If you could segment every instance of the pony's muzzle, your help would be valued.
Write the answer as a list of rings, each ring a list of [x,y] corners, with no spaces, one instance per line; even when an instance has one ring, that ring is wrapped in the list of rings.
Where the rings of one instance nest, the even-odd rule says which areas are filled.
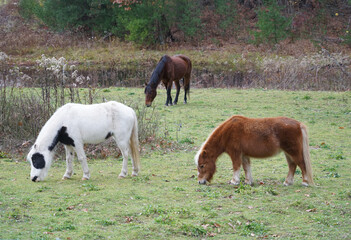
[[[207,180],[206,182],[206,179],[202,179],[197,182],[202,185],[206,184]]]
[[[34,176],[31,180],[34,182],[40,181],[38,179],[38,176]]]
[[[151,106],[151,102],[146,102],[146,106],[149,107]]]

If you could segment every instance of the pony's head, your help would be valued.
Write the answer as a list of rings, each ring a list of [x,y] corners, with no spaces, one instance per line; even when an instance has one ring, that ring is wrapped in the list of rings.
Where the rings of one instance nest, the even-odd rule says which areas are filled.
[[[148,84],[145,88],[144,92],[145,94],[145,103],[147,107],[150,107],[157,94],[156,87],[153,88],[151,85],[152,84]]]
[[[205,184],[208,182],[210,182],[216,170],[216,165],[214,160],[209,155],[207,151],[202,148],[201,148],[195,156],[194,161],[195,159],[195,164],[197,165],[198,175],[198,183],[201,184]]]
[[[33,182],[38,182],[44,180],[47,175],[49,168],[50,168],[53,156],[53,153],[47,149],[39,149],[37,145],[35,144],[34,144],[31,149],[27,156],[27,161],[29,161],[31,165],[31,169],[30,178]]]

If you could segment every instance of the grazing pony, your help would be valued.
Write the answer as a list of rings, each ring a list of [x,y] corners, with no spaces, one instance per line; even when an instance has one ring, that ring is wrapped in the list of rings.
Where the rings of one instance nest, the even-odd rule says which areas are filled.
[[[177,104],[180,90],[180,85],[179,80],[183,78],[183,83],[185,92],[184,99],[184,103],[187,103],[187,94],[189,94],[190,84],[190,77],[192,69],[192,64],[189,58],[183,55],[176,55],[171,57],[165,54],[160,60],[152,74],[151,78],[149,82],[145,88],[145,103],[147,107],[151,106],[152,102],[157,94],[156,90],[158,85],[162,81],[165,86],[167,91],[167,95],[166,106],[172,105],[171,89],[174,80],[177,91],[173,104]]]
[[[293,184],[294,173],[298,165],[302,172],[302,185],[306,186],[313,185],[313,180],[309,149],[307,130],[305,125],[293,119],[285,117],[267,118],[248,118],[241,116],[233,116],[220,125],[212,132],[194,158],[198,171],[198,180],[199,184],[206,184],[206,182],[211,180],[216,170],[216,161],[220,154],[226,152],[231,158],[233,166],[233,179],[229,182],[237,186],[240,182],[240,166],[242,165],[245,172],[245,183],[251,185],[253,181],[251,173],[250,161],[250,157],[257,158],[265,158],[273,156],[281,151],[285,153],[289,168],[288,174],[284,184],[285,186]]]
[[[51,165],[54,154],[55,145],[60,142],[64,145],[66,152],[66,159],[67,169],[62,179],[67,179],[72,177],[73,171],[72,160],[74,156],[74,150],[78,158],[82,165],[83,175],[82,181],[90,179],[90,174],[84,150],[84,143],[98,144],[111,137],[113,137],[123,156],[123,165],[119,177],[125,177],[127,174],[127,164],[129,152],[131,153],[133,170],[132,175],[136,177],[140,168],[139,149],[137,117],[133,109],[118,102],[111,101],[106,103],[87,105],[69,103],[59,108],[44,125],[39,134],[27,157],[31,165],[31,181],[38,181],[44,180]]]

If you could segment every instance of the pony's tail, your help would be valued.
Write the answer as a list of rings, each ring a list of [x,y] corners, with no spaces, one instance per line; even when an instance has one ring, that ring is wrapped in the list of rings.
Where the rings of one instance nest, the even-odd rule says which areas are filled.
[[[135,175],[137,175],[140,170],[140,158],[139,149],[138,130],[138,124],[136,115],[134,112],[134,124],[130,140],[130,145],[133,162],[133,168],[134,166],[133,173]]]
[[[300,126],[303,138],[303,156],[306,170],[305,177],[306,175],[306,179],[310,185],[314,185],[313,178],[311,162],[310,157],[309,147],[309,143],[307,131],[307,127],[303,124],[301,122]]]

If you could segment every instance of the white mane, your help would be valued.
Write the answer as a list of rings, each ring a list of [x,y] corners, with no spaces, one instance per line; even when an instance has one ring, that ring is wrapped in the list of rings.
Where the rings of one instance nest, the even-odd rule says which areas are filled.
[[[198,162],[199,156],[203,150],[203,149],[205,145],[208,141],[210,137],[211,137],[214,132],[218,127],[216,127],[209,135],[205,141],[201,146],[199,150],[196,154],[194,158],[195,163],[198,167]]]
[[[42,128],[35,142],[36,148],[39,151],[43,151],[48,150],[48,148],[52,142],[55,137],[60,126],[62,126],[62,121],[59,121],[62,117],[59,116],[64,116],[66,111],[65,111],[70,104],[65,104],[65,108],[61,107],[55,111],[55,112],[49,119]]]

